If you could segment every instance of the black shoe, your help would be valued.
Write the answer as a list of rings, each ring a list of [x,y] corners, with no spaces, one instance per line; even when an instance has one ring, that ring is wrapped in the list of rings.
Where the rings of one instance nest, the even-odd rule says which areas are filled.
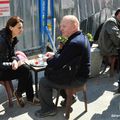
[[[35,116],[41,118],[48,117],[49,116],[53,116],[57,114],[57,110],[55,109],[53,109],[49,111],[45,111],[39,110],[35,112]]]
[[[60,102],[62,103],[60,103],[62,107],[65,107],[66,105],[66,99],[62,101]],[[72,100],[72,104],[74,104],[76,101],[76,97],[73,96]]]
[[[13,94],[16,98],[17,102],[17,103],[20,107],[24,107],[25,105],[24,99],[23,99],[22,95],[17,93],[17,91],[14,91]]]
[[[118,93],[120,93],[120,86],[117,90]]]
[[[35,97],[31,100],[27,100],[27,102],[33,105],[35,105],[39,106],[40,104],[40,100],[37,98]]]
[[[115,95],[116,94],[120,94],[120,88],[118,88],[113,91]]]

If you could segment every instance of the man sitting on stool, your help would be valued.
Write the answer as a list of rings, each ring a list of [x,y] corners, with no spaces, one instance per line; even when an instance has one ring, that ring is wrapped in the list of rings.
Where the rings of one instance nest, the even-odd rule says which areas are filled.
[[[79,22],[77,18],[73,15],[67,15],[63,17],[63,18],[60,25],[60,29],[63,37],[67,37],[68,39],[64,46],[63,47],[60,51],[60,53],[56,52],[58,53],[55,54],[51,52],[48,52],[44,55],[47,57],[43,59],[46,61],[47,61],[47,67],[45,71],[45,75],[47,79],[40,80],[40,95],[41,109],[35,112],[35,115],[40,118],[48,116],[51,116],[56,114],[56,107],[53,102],[52,96],[52,92],[53,88],[63,89],[69,87],[76,87],[84,84],[87,80],[89,76],[90,66],[90,45],[88,40],[82,33],[79,28]],[[70,72],[66,73],[62,72],[62,71],[67,70]],[[64,92],[61,93],[65,95],[64,97],[66,98],[66,93]],[[65,74],[67,74],[72,71],[72,73],[68,75]],[[74,68],[74,71],[71,70]],[[65,67],[69,65],[69,67]],[[72,76],[75,75],[74,77]]]

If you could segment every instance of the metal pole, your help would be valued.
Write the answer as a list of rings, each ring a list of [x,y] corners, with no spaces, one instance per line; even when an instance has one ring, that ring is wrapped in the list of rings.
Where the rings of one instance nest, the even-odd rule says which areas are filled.
[[[51,21],[52,24],[52,36],[54,36],[54,0],[51,0],[50,6],[51,12],[51,16],[52,20],[51,18],[52,22]]]
[[[40,41],[41,39],[40,43],[43,43],[43,32],[44,34],[43,27],[43,6],[42,8],[43,4],[43,0],[39,0],[39,20],[40,24],[39,22],[40,30]]]
[[[52,32],[53,44],[54,44],[53,47],[54,45],[53,49],[54,53],[56,51],[55,42],[56,38],[54,37],[56,37],[55,33],[56,25],[56,19],[54,17],[54,0],[51,0],[51,4],[50,2],[51,8],[51,16],[52,20],[51,18],[52,22],[51,21],[52,25]]]
[[[44,10],[45,14],[44,12],[45,17],[44,21],[45,21],[44,27],[47,26],[47,22],[48,12],[48,0],[45,0],[45,4],[44,8],[45,6]]]
[[[118,62],[119,68],[118,68],[120,72],[120,48],[117,48],[118,54]],[[120,73],[119,71],[118,82],[118,91],[116,92],[120,93]]]

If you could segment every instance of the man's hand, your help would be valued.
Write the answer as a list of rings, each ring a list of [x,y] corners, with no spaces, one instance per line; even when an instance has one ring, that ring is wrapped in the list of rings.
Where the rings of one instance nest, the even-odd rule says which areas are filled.
[[[51,58],[54,56],[54,52],[47,52],[45,55],[46,57]]]
[[[45,63],[48,58],[53,58],[54,54],[54,52],[48,52],[44,55],[43,60]]]

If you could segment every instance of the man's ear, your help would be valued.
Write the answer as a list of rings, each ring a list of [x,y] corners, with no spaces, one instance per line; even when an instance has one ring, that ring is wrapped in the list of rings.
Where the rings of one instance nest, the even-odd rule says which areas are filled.
[[[77,26],[77,24],[75,22],[73,25],[73,30],[76,30]]]

